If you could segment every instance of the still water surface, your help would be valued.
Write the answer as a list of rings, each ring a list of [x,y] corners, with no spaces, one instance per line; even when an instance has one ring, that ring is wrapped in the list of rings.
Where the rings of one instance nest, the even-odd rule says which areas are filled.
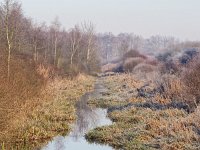
[[[101,92],[105,90],[103,86],[98,83],[95,86],[95,88],[94,92],[90,92],[85,94],[77,104],[76,106],[77,112],[77,120],[75,124],[73,126],[72,130],[69,135],[65,137],[59,136],[54,138],[53,141],[49,142],[42,150],[93,150],[112,150],[111,146],[95,144],[88,143],[84,136],[88,131],[94,129],[94,128],[106,125],[110,125],[112,124],[111,120],[107,117],[107,111],[106,109],[96,108],[92,108],[87,105],[87,102],[89,98],[94,97],[101,96]]]

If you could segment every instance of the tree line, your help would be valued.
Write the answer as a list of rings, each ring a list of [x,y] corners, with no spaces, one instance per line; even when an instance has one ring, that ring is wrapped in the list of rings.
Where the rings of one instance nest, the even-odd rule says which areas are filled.
[[[7,64],[7,78],[10,79],[10,73],[12,68],[11,61],[15,56],[20,55],[24,56],[27,58],[32,59],[36,63],[52,65],[66,73],[84,72],[89,73],[89,72],[97,70],[99,62],[97,51],[98,47],[96,34],[94,25],[90,22],[85,22],[79,25],[76,25],[72,28],[68,30],[62,29],[58,18],[55,19],[49,27],[45,23],[39,24],[34,23],[31,19],[24,16],[21,5],[18,1],[14,0],[4,0],[0,5],[0,53],[6,58]]]
[[[48,27],[45,23],[39,24],[35,23],[29,18],[24,16],[21,5],[17,0],[4,0],[0,5],[0,54],[4,57],[7,64],[7,77],[9,80],[12,67],[11,61],[17,54],[33,60],[36,64],[51,65],[67,74],[72,74],[82,72],[90,73],[99,70],[101,64],[105,64],[122,57],[130,50],[136,50],[146,54],[154,56],[167,51],[176,51],[178,52],[188,48],[200,48],[200,42],[181,42],[173,37],[159,36],[153,36],[147,39],[134,34],[122,33],[114,36],[112,33],[97,34],[95,31],[95,26],[90,22],[85,22],[76,25],[72,28],[68,30],[62,28],[62,26],[58,18],[55,18],[53,22]]]

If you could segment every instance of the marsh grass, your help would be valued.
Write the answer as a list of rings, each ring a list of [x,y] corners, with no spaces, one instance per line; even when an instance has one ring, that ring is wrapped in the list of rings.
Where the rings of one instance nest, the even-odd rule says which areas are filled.
[[[79,75],[74,78],[59,78],[59,77],[52,79],[48,79],[48,73],[43,67],[41,76],[36,71],[31,74],[30,70],[25,69],[26,66],[23,61],[22,64],[16,66],[18,71],[20,70],[19,76],[17,75],[13,81],[12,86],[5,87],[6,83],[0,86],[1,90],[1,97],[0,109],[1,125],[0,142],[5,149],[12,149],[10,148],[19,149],[31,149],[36,146],[41,145],[53,137],[57,135],[65,135],[69,132],[70,128],[70,124],[76,119],[75,112],[76,111],[74,106],[77,100],[87,91],[91,90],[94,82],[93,78],[85,75]],[[23,75],[27,73],[27,76]],[[21,79],[25,77],[28,78]],[[24,72],[21,70],[22,68]]]
[[[160,110],[154,110],[150,108],[136,107],[131,107],[121,110],[110,111],[108,115],[114,123],[109,126],[100,127],[93,130],[86,134],[86,138],[91,142],[95,142],[104,144],[108,144],[117,149],[125,149],[129,150],[136,149],[171,149],[175,150],[182,149],[191,149],[196,150],[200,148],[199,123],[199,106],[194,113],[189,114],[185,111],[183,109],[171,108]],[[115,103],[116,99],[111,100],[112,95],[119,95],[119,93],[124,92],[128,89],[123,86],[126,82],[129,90],[131,87],[133,91],[140,87],[145,83],[144,80],[140,80],[136,79],[134,75],[126,75],[122,74],[122,75],[104,78],[104,82],[111,96],[109,102],[104,95],[101,99],[101,101],[96,100],[97,106],[101,106],[101,103],[107,104],[107,108],[118,105],[122,105],[119,103],[121,102]],[[175,99],[170,99],[175,93],[181,94],[182,90],[180,86],[180,81],[175,78],[171,78],[166,84],[167,92],[166,90],[167,97],[166,97],[157,93],[153,99],[149,99],[137,97],[132,97],[124,102],[138,103],[142,103],[150,101],[154,101],[156,103],[163,104],[163,105],[171,103]]]

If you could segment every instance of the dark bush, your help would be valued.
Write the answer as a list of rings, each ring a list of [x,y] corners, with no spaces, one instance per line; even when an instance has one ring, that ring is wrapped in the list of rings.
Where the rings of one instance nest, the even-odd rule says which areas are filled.
[[[139,57],[144,59],[148,58],[144,55],[140,54],[141,53],[136,50],[131,50],[127,52],[123,57],[124,61],[125,60],[128,58]]]
[[[158,60],[162,62],[165,62],[169,60],[170,58],[171,60],[172,54],[171,52],[167,52],[163,54],[159,54],[157,57]]]
[[[177,73],[180,69],[179,65],[177,64],[179,63],[177,63],[172,60],[169,60],[165,62],[164,61],[161,67],[161,73],[163,74],[167,73],[168,74],[173,74]]]
[[[192,50],[187,50],[183,55],[181,58],[179,58],[180,63],[183,64],[187,64],[196,56],[198,52],[197,53],[196,49],[190,49]]]

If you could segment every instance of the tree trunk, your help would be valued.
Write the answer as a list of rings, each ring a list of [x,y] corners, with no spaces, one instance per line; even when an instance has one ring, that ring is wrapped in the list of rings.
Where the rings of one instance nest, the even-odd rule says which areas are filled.
[[[57,61],[57,37],[56,36],[55,41],[54,45],[55,43],[54,52],[54,65],[57,66],[56,59]]]
[[[8,65],[7,68],[7,73],[8,83],[10,80],[10,67],[11,53],[11,49],[9,45],[8,55],[7,64]]]
[[[70,60],[70,64],[72,67],[73,63],[73,60],[74,54],[72,54]]]
[[[90,55],[90,48],[88,48],[87,53],[87,60],[86,58],[87,64],[89,63]]]
[[[37,59],[37,47],[35,43],[34,48],[34,60],[36,63]]]
[[[9,30],[7,25],[6,30],[7,42],[8,48],[8,52],[7,65],[7,78],[9,82],[10,80],[10,66],[11,52],[11,45],[9,37]]]
[[[90,50],[91,46],[91,37],[88,42],[87,57],[86,60],[88,65],[89,62],[90,56],[90,54],[91,48]]]

